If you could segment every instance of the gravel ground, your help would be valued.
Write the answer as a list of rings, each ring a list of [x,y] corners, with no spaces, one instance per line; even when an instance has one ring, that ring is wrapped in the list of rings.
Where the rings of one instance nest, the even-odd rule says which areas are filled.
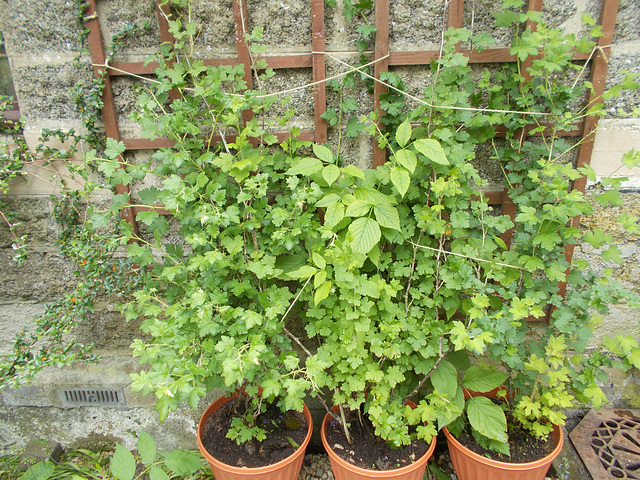
[[[331,469],[328,455],[324,454],[311,454],[305,456],[304,462],[298,480],[333,480],[334,478]],[[442,474],[447,475],[441,477],[432,472],[428,468],[424,480],[440,480],[446,478],[453,480],[457,480],[456,476],[453,472],[453,468],[449,458],[448,452],[437,453],[436,451],[429,463],[435,465]]]
[[[318,479],[325,480],[334,480],[331,470],[329,459],[327,454],[307,454],[305,458],[298,480],[314,480]],[[454,480],[458,480],[453,470],[453,467],[447,449],[440,452],[436,451],[430,460],[428,466],[425,476],[423,480],[442,480],[447,479]],[[545,477],[545,480],[553,480],[552,477]],[[437,474],[433,470],[435,469],[439,470]]]

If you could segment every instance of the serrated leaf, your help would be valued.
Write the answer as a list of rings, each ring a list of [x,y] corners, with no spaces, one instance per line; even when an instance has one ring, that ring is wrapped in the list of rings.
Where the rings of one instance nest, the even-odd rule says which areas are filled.
[[[400,124],[396,132],[395,138],[397,143],[402,147],[405,147],[409,141],[411,137],[411,132],[412,130],[410,122],[406,120],[401,124]]]
[[[322,173],[323,177],[330,187],[340,176],[340,168],[333,164],[329,164],[323,168]]]
[[[409,187],[411,182],[409,173],[404,167],[400,166],[396,166],[391,169],[390,174],[390,178],[392,183],[400,195],[404,197]]]
[[[361,217],[366,215],[370,212],[372,205],[366,201],[356,200],[347,206],[345,214],[346,216],[355,217]]]
[[[339,223],[344,219],[345,215],[345,209],[341,202],[330,203],[327,208],[325,213],[324,222],[325,226],[331,228]]]
[[[164,470],[162,470],[159,466],[155,465],[153,466],[152,466],[149,472],[149,479],[152,480],[169,480],[170,478]]]
[[[182,477],[191,475],[193,474],[202,468],[201,456],[199,452],[191,450],[174,450],[165,454],[165,465],[175,474]]]
[[[504,443],[508,440],[506,432],[507,426],[506,418],[503,410],[488,398],[479,396],[470,398],[467,402],[466,407],[468,420],[473,429],[488,438]]]
[[[149,464],[154,463],[157,451],[155,443],[153,439],[149,434],[144,431],[141,431],[137,442],[138,452],[144,464]]]
[[[350,176],[359,178],[364,179],[364,172],[358,167],[354,165],[347,165],[344,167],[342,167],[342,170],[345,174]]]
[[[142,203],[146,205],[153,205],[155,202],[160,191],[156,187],[152,186],[150,187],[139,191],[139,196]]]
[[[312,257],[314,264],[320,269],[324,269],[326,266],[326,262],[323,256],[316,252],[313,252]]]
[[[433,162],[442,165],[450,165],[450,164],[442,147],[439,142],[433,139],[418,139],[413,144],[418,151],[429,159]]]
[[[107,138],[106,143],[105,154],[108,158],[113,159],[124,152],[126,148],[124,142],[116,140],[112,138]]]
[[[500,386],[508,377],[507,375],[501,372],[483,369],[477,366],[473,366],[468,369],[463,378],[463,383],[464,387],[473,391],[482,393],[490,391]]]
[[[327,281],[320,285],[316,290],[314,294],[314,302],[316,306],[323,300],[327,298],[331,290],[332,286],[332,281]]]
[[[446,360],[441,362],[439,366],[433,372],[430,378],[433,386],[440,394],[446,395],[448,399],[453,400],[458,389],[457,373],[456,368]]]
[[[378,223],[381,227],[390,228],[395,230],[400,231],[400,221],[398,211],[396,208],[390,205],[382,204],[384,205],[376,205],[373,210]]]
[[[402,166],[406,168],[410,173],[414,173],[415,169],[417,165],[417,158],[414,152],[407,150],[403,149],[396,152],[394,156],[395,160]]]
[[[135,474],[136,468],[136,462],[132,453],[120,444],[116,444],[116,448],[114,453],[110,462],[110,470],[113,476],[120,480],[132,480]]]
[[[333,154],[329,148],[323,145],[314,144],[313,147],[314,154],[321,160],[327,163],[333,163]]]
[[[306,265],[305,265],[294,271],[288,272],[287,274],[290,278],[297,279],[306,279],[312,276],[317,272],[316,268]]]
[[[351,236],[352,244],[352,248],[357,252],[365,254],[369,252],[379,241],[381,237],[381,233],[379,225],[376,220],[368,217],[362,217],[355,220],[349,227],[349,233]]]
[[[31,466],[24,474],[20,476],[18,480],[45,480],[49,479],[54,472],[55,468],[54,464],[50,462],[40,462]]]
[[[318,172],[324,167],[321,161],[317,159],[308,157],[300,159],[297,163],[287,170],[286,175],[306,175],[308,176]]]

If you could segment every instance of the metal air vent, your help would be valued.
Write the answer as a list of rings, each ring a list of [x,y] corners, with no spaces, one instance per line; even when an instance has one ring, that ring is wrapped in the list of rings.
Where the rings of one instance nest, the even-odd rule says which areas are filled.
[[[126,405],[123,389],[103,388],[59,388],[58,393],[59,397],[64,407],[94,406],[117,407],[124,407]]]
[[[594,479],[640,479],[640,410],[608,410],[590,411],[576,428],[571,432],[570,437],[585,465]]]

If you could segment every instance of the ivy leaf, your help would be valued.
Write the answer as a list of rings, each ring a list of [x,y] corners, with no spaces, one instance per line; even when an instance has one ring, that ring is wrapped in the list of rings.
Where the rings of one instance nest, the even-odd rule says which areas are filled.
[[[471,427],[481,434],[493,440],[505,443],[508,441],[506,430],[507,426],[506,418],[503,410],[486,397],[479,396],[470,398],[467,402],[466,406],[468,419]]]
[[[450,165],[443,148],[437,140],[431,139],[418,139],[413,144],[416,149],[422,154],[433,162],[440,165]]]
[[[400,166],[396,166],[391,169],[390,174],[390,178],[392,183],[400,195],[404,197],[410,185],[410,175],[406,168]]]
[[[144,431],[141,431],[137,442],[138,452],[140,456],[143,463],[147,465],[152,463],[155,461],[156,453],[156,447],[155,443],[153,439],[149,434]]]
[[[352,244],[352,248],[357,252],[365,254],[369,252],[379,241],[381,237],[381,233],[379,225],[377,221],[368,217],[362,217],[355,220],[349,227],[349,232],[351,236]]]
[[[395,207],[385,204],[375,206],[373,210],[378,223],[381,227],[390,228],[399,231],[401,230],[400,225],[400,221],[398,211]]]
[[[341,173],[339,167],[333,164],[329,164],[323,168],[322,173],[323,177],[330,187],[339,177]]]
[[[466,372],[463,379],[463,383],[464,387],[474,391],[482,393],[491,391],[501,385],[508,377],[507,375],[501,372],[483,369],[476,366],[472,366]]]
[[[412,129],[409,120],[405,120],[404,122],[400,124],[396,132],[395,138],[397,143],[402,147],[405,147],[409,141],[411,137],[411,133]]]
[[[314,154],[322,161],[328,163],[333,163],[334,158],[333,154],[329,148],[323,145],[314,144],[313,147]]]
[[[583,394],[590,400],[592,404],[595,409],[599,409],[603,404],[609,402],[606,396],[598,385],[594,383],[591,383],[584,389]]]
[[[120,480],[132,480],[135,474],[136,468],[136,462],[132,453],[120,444],[116,444],[116,448],[110,463],[110,470],[113,476]]]

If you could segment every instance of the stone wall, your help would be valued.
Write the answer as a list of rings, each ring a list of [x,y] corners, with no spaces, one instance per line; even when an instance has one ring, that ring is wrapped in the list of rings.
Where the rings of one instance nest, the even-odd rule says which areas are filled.
[[[95,342],[102,359],[100,364],[46,371],[29,388],[0,392],[0,453],[19,447],[31,439],[47,438],[69,445],[119,439],[132,446],[132,433],[144,429],[155,437],[160,448],[193,448],[197,413],[185,408],[170,416],[163,426],[152,409],[153,400],[129,393],[129,374],[137,368],[128,346],[136,334],[135,324],[125,324],[108,301],[100,303],[90,323],[80,327],[77,336]],[[26,122],[24,136],[33,147],[42,128],[83,129],[69,89],[79,81],[89,82],[92,77],[91,58],[83,52],[76,20],[78,3],[73,0],[1,0],[0,22],[22,115]],[[63,168],[59,163],[33,169],[34,176],[29,183],[15,182],[9,195],[1,199],[8,202],[22,224],[19,233],[30,235],[29,257],[20,268],[12,260],[11,238],[4,224],[0,224],[0,352],[6,352],[11,336],[44,309],[44,305],[63,295],[74,284],[74,267],[59,256],[54,241],[60,229],[51,218],[52,201],[48,197],[57,191],[48,178]],[[309,0],[248,0],[249,27],[263,26],[270,54],[312,51]],[[149,22],[151,28],[143,34],[125,39],[113,61],[142,61],[160,40],[153,0],[98,0],[98,11],[105,44],[127,24]],[[390,49],[412,50],[438,48],[445,1],[394,0],[391,4]],[[599,175],[607,175],[618,168],[622,154],[633,147],[640,148],[640,122],[628,112],[640,106],[640,92],[607,104],[608,115],[597,134],[592,163]],[[194,18],[202,25],[196,48],[198,56],[235,57],[235,43],[230,0],[195,0]],[[640,3],[635,0],[621,0],[607,83],[619,80],[622,70],[640,71]],[[56,392],[59,387],[103,387],[124,388],[127,407],[118,409],[99,407],[63,408]],[[359,37],[352,25],[346,25],[339,7],[325,10],[326,50],[349,62],[358,58],[353,41]],[[578,33],[583,11],[598,16],[599,0],[546,0],[545,17],[555,25]],[[120,76],[113,85],[120,125],[124,138],[139,136],[140,128],[128,118],[135,105],[134,80]],[[614,269],[615,275],[640,293],[638,238],[616,235],[626,263]],[[291,106],[298,112],[293,122],[307,130],[313,127],[313,93],[309,88],[290,93]],[[348,159],[364,167],[371,163],[371,141],[364,137],[346,140],[342,146]],[[473,15],[467,2],[464,23],[485,30],[492,12],[499,2],[492,0],[476,0]],[[271,91],[311,82],[311,70],[281,71],[264,86]],[[392,70],[404,78],[410,93],[421,93],[430,76],[425,67],[401,67]],[[614,312],[603,321],[602,331],[638,331],[638,320],[632,312]],[[619,170],[618,174],[631,175],[624,209],[638,214],[640,199],[640,172]],[[628,403],[638,388],[633,376],[626,376],[610,389],[617,404]],[[604,225],[610,212],[598,211],[582,221],[585,229]],[[360,113],[367,114],[373,107],[372,97],[363,92],[356,100]],[[578,248],[578,254],[600,269],[599,253]],[[327,76],[344,70],[327,55]],[[507,32],[493,28],[489,32],[503,45],[508,39]],[[328,90],[328,106],[337,107],[338,95]],[[337,143],[338,127],[329,129],[330,143]]]

